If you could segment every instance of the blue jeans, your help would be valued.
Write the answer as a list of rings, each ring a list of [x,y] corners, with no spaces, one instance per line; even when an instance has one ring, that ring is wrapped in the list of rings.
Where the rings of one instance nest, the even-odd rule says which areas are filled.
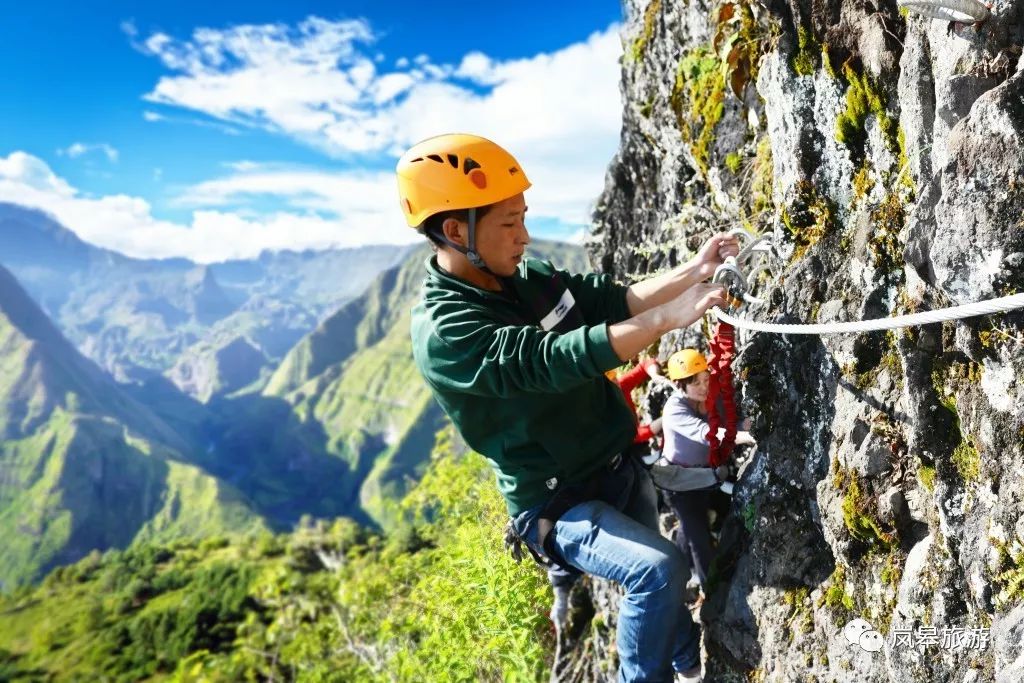
[[[620,662],[619,682],[672,681],[674,670],[685,671],[700,665],[700,629],[693,621],[684,601],[684,590],[690,574],[689,564],[674,543],[659,534],[656,491],[646,470],[634,464],[631,459],[624,467],[634,467],[636,477],[632,492],[620,510],[604,501],[587,501],[569,509],[556,524],[553,533],[555,546],[568,563],[586,573],[619,583],[626,591],[620,603],[617,630],[617,648]],[[535,550],[543,554],[538,542],[536,520],[544,506],[537,506],[519,514],[514,521],[516,532]]]

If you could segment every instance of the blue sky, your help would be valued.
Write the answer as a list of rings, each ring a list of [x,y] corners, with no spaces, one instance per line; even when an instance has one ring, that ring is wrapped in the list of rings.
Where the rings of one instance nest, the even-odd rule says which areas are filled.
[[[42,207],[87,240],[137,256],[186,256],[202,261],[254,255],[264,248],[301,248],[410,240],[397,208],[391,175],[397,155],[414,140],[451,129],[490,135],[517,155],[536,186],[528,193],[535,235],[567,237],[579,232],[602,185],[604,169],[617,148],[621,105],[618,93],[622,8],[615,0],[572,3],[530,2],[487,5],[481,10],[466,2],[324,2],[22,3],[5,10],[5,39],[0,45],[0,121],[0,199]]]

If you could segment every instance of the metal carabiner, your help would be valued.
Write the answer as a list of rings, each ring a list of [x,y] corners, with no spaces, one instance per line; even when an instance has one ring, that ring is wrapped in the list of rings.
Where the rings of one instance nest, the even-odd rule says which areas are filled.
[[[736,262],[736,257],[727,257],[723,263],[717,267],[711,281],[716,284],[725,284],[726,292],[728,299],[728,305],[733,308],[737,308],[743,302],[747,288],[746,281]]]

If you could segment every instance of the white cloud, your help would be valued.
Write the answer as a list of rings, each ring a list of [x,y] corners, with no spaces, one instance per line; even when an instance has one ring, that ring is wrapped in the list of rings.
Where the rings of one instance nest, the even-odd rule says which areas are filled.
[[[489,57],[479,52],[473,52],[464,56],[454,75],[464,78],[486,85],[492,85],[499,82],[494,72],[494,64]]]
[[[370,26],[364,21],[330,21],[312,17],[293,27],[278,24],[240,26],[222,30],[198,28],[187,41],[157,33],[144,40],[140,48],[160,59],[173,74],[162,77],[146,97],[153,102],[190,109],[238,126],[256,127],[286,135],[336,156],[384,153],[395,158],[413,142],[447,131],[474,132],[494,139],[515,154],[535,185],[528,197],[532,213],[580,225],[589,222],[590,206],[603,189],[605,169],[617,149],[621,124],[621,100],[618,87],[622,46],[616,25],[556,52],[511,60],[496,60],[480,52],[467,53],[457,66],[432,63],[428,55],[397,59],[394,69],[380,74],[371,45],[374,39]]]
[[[152,111],[147,110],[143,112],[143,119],[150,123],[162,122],[174,124],[184,124],[207,128],[211,128],[228,135],[239,136],[243,134],[238,128],[215,121],[211,121],[192,117],[171,117]]]
[[[224,162],[223,166],[239,172],[246,172],[253,171],[261,167],[259,163],[247,160],[241,160],[234,162]]]
[[[423,240],[404,224],[394,194],[394,179],[390,173],[334,175],[311,172],[268,171],[249,173],[201,184],[189,192],[194,204],[206,207],[193,212],[188,225],[154,218],[150,204],[142,199],[121,194],[89,198],[54,173],[44,161],[21,151],[0,158],[0,200],[45,210],[85,241],[136,257],[151,258],[182,256],[204,263],[233,258],[253,258],[263,250],[341,247],[383,243],[402,244]],[[255,195],[269,195],[287,198],[289,210],[259,213],[212,208]]]
[[[117,150],[110,145],[105,143],[93,144],[79,142],[75,142],[65,149],[58,150],[58,154],[67,156],[73,159],[95,152],[101,153],[107,157],[108,161],[113,162],[117,162],[119,154]]]

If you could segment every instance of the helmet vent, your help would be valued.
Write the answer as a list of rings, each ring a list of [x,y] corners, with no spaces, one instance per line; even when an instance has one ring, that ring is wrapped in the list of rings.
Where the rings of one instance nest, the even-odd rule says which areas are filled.
[[[410,163],[414,163],[423,161],[424,159],[421,157],[417,157],[419,158],[412,159]]]
[[[510,167],[509,170],[510,175],[516,175],[519,171],[520,170],[516,167]]]
[[[473,169],[481,168],[481,165],[474,160],[468,157],[464,159],[463,166],[463,173],[468,175]]]
[[[453,168],[458,169],[459,165],[459,160],[457,156],[453,154],[447,154],[447,159],[449,163]]]
[[[443,163],[442,159],[439,155],[435,154],[431,154],[426,157],[438,163]]]

